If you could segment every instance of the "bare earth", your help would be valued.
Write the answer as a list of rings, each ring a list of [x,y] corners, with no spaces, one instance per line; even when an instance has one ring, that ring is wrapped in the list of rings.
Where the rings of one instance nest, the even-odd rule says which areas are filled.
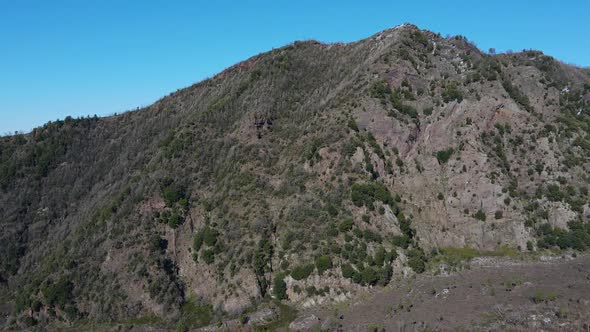
[[[514,262],[490,259],[481,261],[469,270],[448,276],[419,276],[413,279],[398,281],[397,285],[385,291],[370,293],[345,307],[333,308],[307,313],[318,316],[318,325],[323,325],[323,330],[358,331],[471,331],[475,330],[514,331],[588,331],[590,323],[590,256],[576,257],[563,256],[539,262]]]

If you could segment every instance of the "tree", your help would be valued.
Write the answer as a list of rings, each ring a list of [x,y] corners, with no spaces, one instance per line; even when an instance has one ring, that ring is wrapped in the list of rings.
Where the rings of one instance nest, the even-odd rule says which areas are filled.
[[[332,268],[332,262],[330,257],[326,255],[325,255],[317,258],[316,257],[315,264],[319,275],[323,274],[323,272],[331,268]]]
[[[407,255],[408,257],[408,265],[417,273],[421,273],[425,271],[426,264],[426,257],[424,251],[420,248],[414,248],[410,250],[409,250]]]
[[[284,280],[284,276],[281,272],[275,276],[273,284],[273,293],[275,297],[279,300],[282,300],[287,299],[287,286]]]
[[[374,285],[379,281],[379,277],[380,277],[377,271],[373,268],[369,266],[365,268],[364,268],[362,272],[361,271],[363,285],[364,284],[369,285]]]

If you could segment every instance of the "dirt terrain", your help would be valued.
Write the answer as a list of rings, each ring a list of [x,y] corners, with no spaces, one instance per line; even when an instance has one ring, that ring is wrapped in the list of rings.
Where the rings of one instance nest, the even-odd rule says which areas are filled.
[[[588,331],[590,323],[590,255],[580,257],[563,256],[543,259],[539,262],[515,262],[492,259],[474,262],[471,269],[453,275],[429,277],[425,275],[392,283],[391,287],[383,292],[369,293],[344,307],[326,309],[314,313],[325,329],[347,331],[439,331],[460,330],[528,331],[533,330]]]

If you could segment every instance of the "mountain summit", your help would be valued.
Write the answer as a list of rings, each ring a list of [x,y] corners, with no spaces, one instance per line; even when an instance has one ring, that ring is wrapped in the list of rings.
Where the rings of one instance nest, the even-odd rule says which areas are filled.
[[[350,44],[302,41],[252,57],[204,81],[166,96],[147,108],[105,118],[82,118],[51,122],[27,134],[0,138],[0,312],[0,323],[7,329],[25,329],[36,325],[57,327],[86,322],[105,323],[143,320],[157,325],[175,321],[183,329],[206,325],[222,318],[243,315],[272,298],[297,309],[345,301],[370,288],[385,286],[402,277],[432,271],[451,253],[461,250],[472,255],[513,255],[554,248],[583,250],[590,246],[588,157],[590,153],[590,70],[564,64],[537,51],[492,55],[482,52],[462,36],[448,38],[405,24]]]

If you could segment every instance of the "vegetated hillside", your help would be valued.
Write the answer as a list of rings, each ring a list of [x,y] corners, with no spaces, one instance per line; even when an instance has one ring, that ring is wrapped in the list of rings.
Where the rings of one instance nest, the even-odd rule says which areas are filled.
[[[482,253],[497,254],[557,247],[581,250],[590,246],[588,158],[590,147],[590,71],[561,63],[536,51],[491,56],[483,53],[462,37],[445,38],[407,24],[350,44],[324,44],[312,41],[298,42],[251,58],[207,80],[173,93],[147,108],[107,118],[68,119],[49,123],[29,134],[0,138],[0,281],[4,328],[22,328],[29,325],[83,320],[101,322],[147,319],[155,322],[173,320],[182,328],[204,325],[220,317],[238,314],[271,295],[297,307],[345,300],[364,287],[389,284],[392,276],[423,272],[446,249],[467,247]]]

